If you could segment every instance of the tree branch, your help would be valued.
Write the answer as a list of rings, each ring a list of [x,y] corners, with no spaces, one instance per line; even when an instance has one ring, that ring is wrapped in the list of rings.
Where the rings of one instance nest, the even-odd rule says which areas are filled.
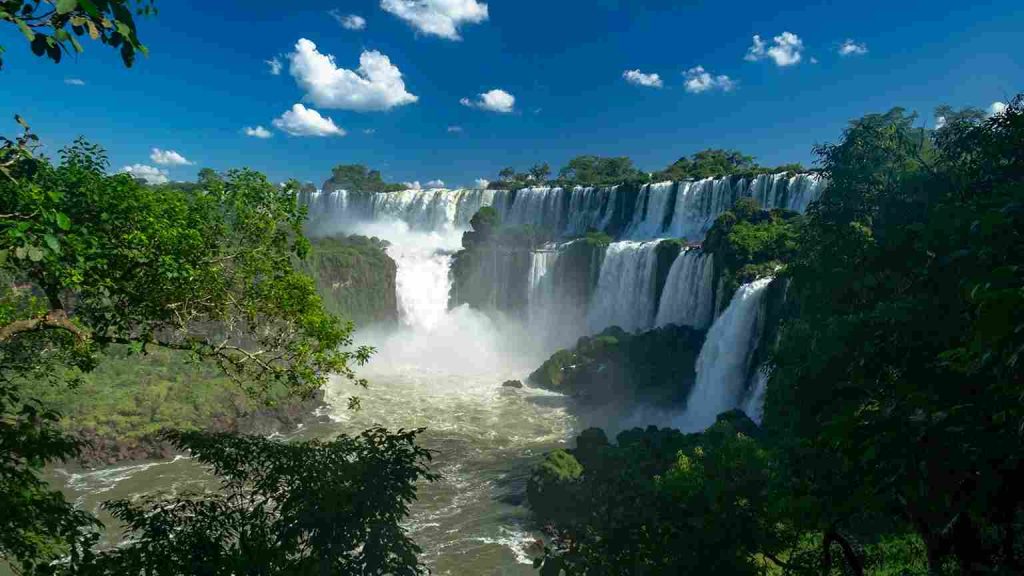
[[[89,331],[84,330],[73,323],[67,315],[66,311],[62,309],[54,309],[41,316],[34,318],[14,321],[0,328],[0,343],[6,342],[20,334],[33,331],[47,329],[63,329],[73,334],[77,340],[84,342],[90,339]]]

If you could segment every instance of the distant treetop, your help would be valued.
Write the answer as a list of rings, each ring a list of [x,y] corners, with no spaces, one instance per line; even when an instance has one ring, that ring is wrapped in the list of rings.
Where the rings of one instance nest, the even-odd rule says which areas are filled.
[[[342,189],[352,192],[386,192],[402,190],[407,187],[402,184],[388,183],[383,180],[381,173],[377,170],[372,170],[363,165],[357,164],[335,166],[332,171],[332,177],[325,182],[324,188]]]

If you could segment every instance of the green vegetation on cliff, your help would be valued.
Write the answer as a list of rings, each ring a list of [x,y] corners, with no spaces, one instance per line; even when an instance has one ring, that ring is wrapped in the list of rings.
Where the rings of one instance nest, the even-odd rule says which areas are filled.
[[[749,177],[761,174],[768,174],[786,172],[802,172],[806,170],[799,164],[791,164],[775,167],[760,166],[756,163],[754,158],[735,150],[707,149],[693,154],[689,157],[684,156],[662,171],[656,172],[653,176],[653,181],[678,181],[690,179],[718,178],[728,176],[738,176]]]
[[[756,200],[749,198],[740,198],[730,210],[720,215],[706,235],[702,248],[714,257],[716,290],[719,286],[726,302],[740,285],[762,277],[776,274],[795,254],[799,247],[797,226],[800,219],[799,214],[782,210],[761,210]]]
[[[695,365],[705,333],[688,327],[670,325],[638,334],[630,334],[617,327],[611,327],[594,336],[580,338],[573,349],[557,351],[527,378],[532,385],[599,403],[642,401],[664,404],[680,404],[684,402],[695,381]]]
[[[773,269],[778,278],[778,337],[767,339],[769,378],[763,430],[758,431],[737,415],[728,415],[703,434],[690,436],[654,430],[637,433],[645,442],[620,441],[595,459],[579,447],[546,463],[534,477],[559,503],[537,496],[530,501],[554,537],[541,569],[547,574],[704,573],[739,575],[887,575],[1020,574],[1024,568],[1024,452],[1021,356],[1024,345],[1024,136],[1024,98],[1018,97],[999,114],[959,113],[935,132],[915,127],[915,117],[899,109],[854,120],[838,143],[817,148],[829,187],[799,220],[742,203],[719,220],[705,244],[732,285]]]
[[[318,292],[329,312],[361,325],[379,322],[397,322],[396,264],[386,253],[387,242],[379,239],[360,236],[330,236],[313,239],[310,253],[298,265],[315,280]]]

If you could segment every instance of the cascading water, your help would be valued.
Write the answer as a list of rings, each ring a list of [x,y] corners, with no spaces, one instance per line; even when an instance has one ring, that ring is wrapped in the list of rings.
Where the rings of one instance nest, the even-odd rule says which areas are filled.
[[[763,419],[764,405],[769,375],[761,366],[755,373],[747,396],[742,405],[742,410],[756,423],[760,425]]]
[[[613,243],[608,246],[601,268],[596,290],[588,311],[587,325],[591,333],[596,333],[610,326],[618,326],[627,331],[648,330],[653,322],[657,304],[656,295],[657,241],[643,242],[623,241]]]
[[[700,431],[713,424],[719,414],[739,406],[748,378],[751,357],[756,348],[758,335],[757,326],[767,288],[773,278],[763,278],[741,286],[736,292],[727,309],[717,318],[709,331],[697,361],[696,382],[687,400],[687,407],[678,422],[680,429],[687,431]]]
[[[655,326],[659,327],[669,324],[686,325],[705,330],[710,325],[714,313],[713,290],[713,257],[695,248],[682,249],[673,263],[668,275],[658,308]]]
[[[644,186],[637,198],[633,213],[633,218],[624,235],[631,239],[647,239],[661,236],[666,223],[666,219],[671,215],[673,195],[675,184],[671,182],[664,182]]]

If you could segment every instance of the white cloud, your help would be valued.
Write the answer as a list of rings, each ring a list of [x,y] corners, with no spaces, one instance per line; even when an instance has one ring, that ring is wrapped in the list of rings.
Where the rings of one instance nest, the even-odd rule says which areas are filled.
[[[726,92],[732,91],[736,87],[736,83],[726,75],[720,75],[714,76],[708,72],[701,66],[697,66],[684,72],[685,80],[684,84],[686,92],[695,93],[700,93],[713,90],[720,90]]]
[[[315,110],[296,102],[291,109],[283,113],[281,117],[273,120],[273,126],[293,136],[344,136],[346,132],[335,124],[332,118],[322,116]]]
[[[838,49],[838,53],[842,56],[863,55],[869,53],[865,43],[858,43],[851,39],[846,39],[840,46]]]
[[[426,183],[426,188],[444,188],[445,184],[442,180],[438,179],[430,181]]]
[[[946,124],[946,120],[945,116],[938,116],[936,119],[935,129],[937,130],[943,128]]]
[[[414,181],[410,182],[403,182],[403,184],[407,189],[418,190],[422,189],[422,187],[419,181]]]
[[[366,29],[366,20],[361,16],[353,14],[346,15],[337,9],[329,10],[329,13],[344,29],[356,31]]]
[[[648,87],[661,88],[663,84],[662,80],[657,73],[646,74],[641,72],[638,68],[633,70],[628,70],[623,72],[623,78],[628,82],[635,85]]]
[[[756,61],[769,58],[778,66],[782,67],[794,65],[801,61],[804,47],[801,39],[793,33],[784,30],[782,34],[773,38],[773,44],[768,47],[758,34],[753,36],[753,43],[744,58],[748,61]]]
[[[368,129],[364,129],[363,132],[364,134],[369,135],[375,134],[375,129],[371,128],[366,128]]]
[[[422,33],[452,40],[461,40],[458,28],[464,24],[478,24],[489,19],[488,5],[474,0],[381,0],[380,6],[384,10],[404,20]]]
[[[283,64],[279,58],[276,56],[271,59],[264,62],[269,66],[270,74],[275,76],[280,75],[283,68]]]
[[[79,86],[83,86],[86,84],[83,80],[76,78],[66,78],[64,83],[68,85]]]
[[[1000,101],[996,101],[991,104],[987,110],[989,116],[1001,114],[1006,111],[1007,107],[1005,103]]]
[[[243,131],[246,136],[258,138],[263,139],[267,139],[272,137],[272,133],[261,125],[257,125],[256,127],[245,127]]]
[[[321,54],[312,41],[302,38],[296,43],[295,52],[289,54],[291,74],[306,92],[306,99],[323,108],[334,108],[361,111],[381,111],[416,102],[419,98],[407,91],[400,70],[390,62],[388,57],[377,51],[363,51],[360,57],[360,67],[355,71],[337,67],[333,55]]]
[[[143,180],[150,184],[163,184],[169,181],[167,170],[161,169],[151,166],[140,164],[133,164],[133,165],[122,167],[121,172],[127,173],[131,175],[135,178]]]
[[[461,126],[453,125],[447,127],[447,132],[450,133],[461,133],[463,132],[463,128]]]
[[[501,113],[510,113],[514,110],[515,97],[506,91],[499,89],[494,89],[487,92],[479,94],[477,99],[462,98],[459,103],[464,106],[478,108],[485,110]]]
[[[480,178],[476,179],[474,184],[475,188],[482,189],[487,189],[490,183],[488,179]]]
[[[193,163],[185,158],[183,155],[173,150],[162,150],[158,148],[152,148],[149,158],[155,163],[159,165],[170,166],[179,166],[192,165]]]

